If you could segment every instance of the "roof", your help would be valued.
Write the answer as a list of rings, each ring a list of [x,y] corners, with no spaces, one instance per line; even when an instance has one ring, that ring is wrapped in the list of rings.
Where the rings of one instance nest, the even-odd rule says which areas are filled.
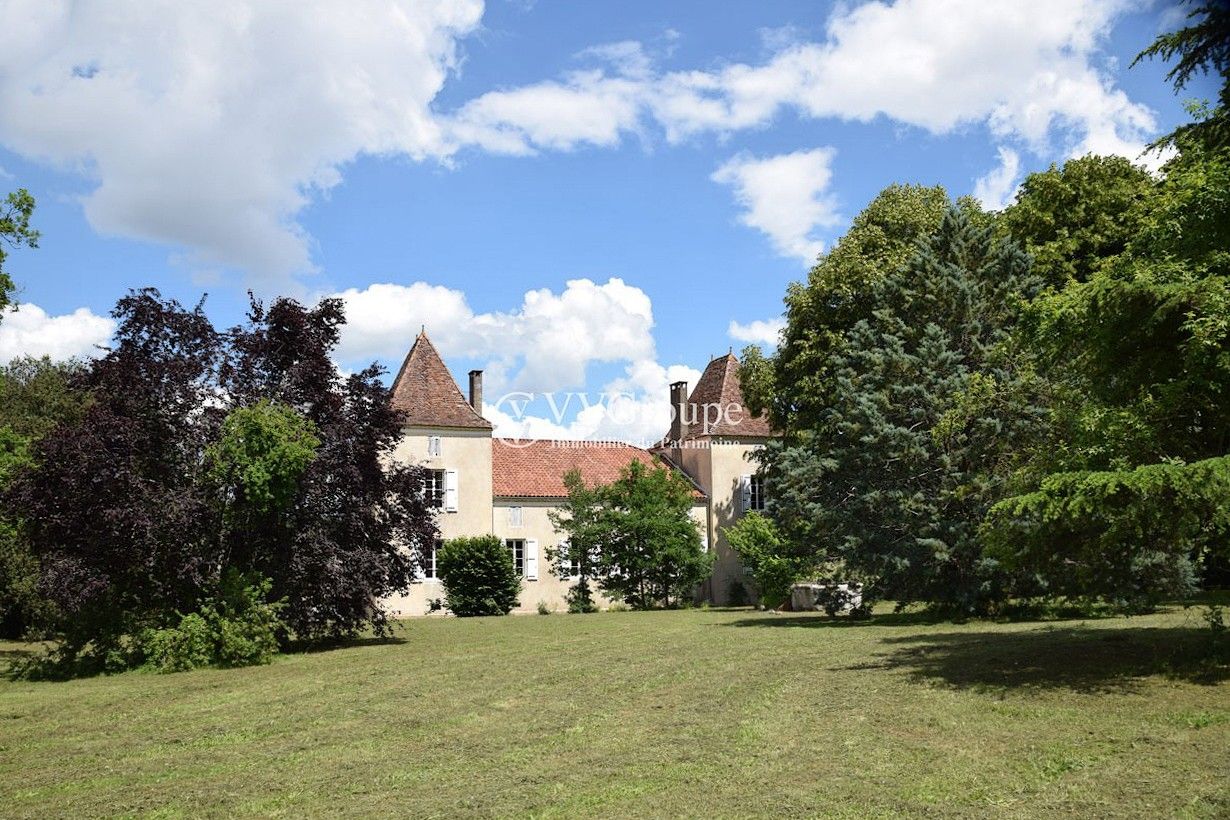
[[[752,416],[746,408],[739,378],[740,362],[732,353],[711,360],[689,397],[688,426],[685,440],[707,436],[748,437],[769,437],[773,435],[765,415]]]
[[[544,440],[534,441],[506,441],[497,438],[493,440],[493,493],[494,497],[561,498],[568,496],[563,479],[566,473],[577,469],[587,485],[608,484],[618,479],[623,468],[634,460],[650,466],[674,467],[646,450],[626,444],[609,442]],[[694,489],[694,498],[706,498],[699,489]]]
[[[492,423],[486,420],[469,404],[449,372],[438,352],[425,333],[421,332],[417,337],[393,383],[392,392],[392,406],[404,413],[407,425],[416,426],[484,429],[492,430]]]

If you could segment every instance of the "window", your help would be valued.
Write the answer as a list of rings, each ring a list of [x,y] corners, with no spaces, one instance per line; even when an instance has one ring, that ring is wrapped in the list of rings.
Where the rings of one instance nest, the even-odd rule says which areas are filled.
[[[442,445],[440,436],[428,436],[428,440],[427,453],[429,457],[438,457],[442,455]]]
[[[765,508],[765,501],[764,480],[762,475],[751,475],[749,483],[749,496],[748,511],[763,511]]]
[[[579,559],[574,557],[569,559],[568,565],[569,567],[569,577],[578,577],[580,574],[581,565]]]
[[[443,506],[445,491],[445,470],[430,469],[425,471],[424,486],[424,497],[428,507],[439,507]]]
[[[428,579],[434,579],[438,578],[437,569],[437,555],[438,551],[442,545],[442,541],[436,540],[426,547],[421,557],[421,573],[423,578]]]
[[[521,506],[512,506],[508,508],[508,523],[510,527],[519,528],[523,526],[523,512]]]
[[[524,575],[525,567],[525,543],[524,539],[507,539],[506,544],[512,555],[516,574],[520,576]]]

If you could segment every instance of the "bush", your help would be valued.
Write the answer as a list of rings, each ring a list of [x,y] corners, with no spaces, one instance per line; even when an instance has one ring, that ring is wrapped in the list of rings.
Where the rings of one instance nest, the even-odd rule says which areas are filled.
[[[540,615],[549,615],[553,613],[551,609],[545,600],[540,600],[537,605],[537,613]]]
[[[199,612],[183,615],[176,627],[146,630],[137,640],[140,655],[144,657],[146,667],[162,673],[186,671],[207,666],[236,667],[268,664],[277,653],[279,646],[278,636],[286,631],[280,616],[283,602],[269,603],[266,599],[271,589],[271,581],[266,578],[251,579],[231,568],[224,577],[218,595],[205,601]]]
[[[457,616],[505,615],[518,605],[521,581],[515,570],[511,553],[500,539],[494,535],[452,539],[445,542],[438,553],[437,566],[445,593],[445,606]]]
[[[568,608],[568,612],[574,614],[585,614],[597,612],[598,607],[594,600],[587,578],[582,578],[569,589],[565,598]]]
[[[798,580],[814,568],[814,562],[805,556],[801,557],[789,554],[773,520],[759,513],[751,512],[740,518],[735,526],[722,530],[738,555],[741,563],[754,580],[759,593],[759,603],[767,608],[775,608],[789,600],[791,587]]]
[[[208,666],[214,661],[216,645],[215,635],[208,621],[199,612],[182,616],[177,627],[146,631],[140,638],[139,642],[149,668],[164,673],[187,671]]]
[[[220,597],[206,602],[202,610],[214,630],[216,641],[216,664],[225,667],[235,667],[268,664],[279,650],[279,635],[286,631],[280,615],[285,605],[281,602],[271,603],[267,601],[273,582],[267,578],[252,579],[232,569],[223,579]]]

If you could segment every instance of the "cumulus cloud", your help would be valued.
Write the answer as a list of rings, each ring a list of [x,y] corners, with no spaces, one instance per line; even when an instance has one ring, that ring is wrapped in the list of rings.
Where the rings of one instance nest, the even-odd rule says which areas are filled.
[[[458,43],[481,25],[482,0],[395,0],[359,6],[339,0],[304,5],[237,0],[202,3],[148,0],[79,5],[68,0],[12,0],[0,6],[0,143],[24,157],[78,171],[95,183],[83,200],[86,217],[99,232],[175,245],[200,268],[239,267],[272,285],[311,269],[312,241],[296,220],[303,207],[338,183],[345,164],[366,153],[444,162],[466,147],[512,155],[610,145],[657,130],[669,141],[767,126],[784,110],[804,118],[867,121],[882,117],[940,134],[971,125],[985,126],[999,141],[1047,157],[1097,151],[1136,157],[1157,126],[1153,111],[1129,98],[1102,69],[1102,43],[1131,0],[1039,0],[1027,4],[978,0],[904,0],[836,5],[822,38],[808,41],[797,31],[767,35],[765,60],[667,71],[635,40],[596,46],[578,53],[574,70],[519,87],[491,89],[447,112],[432,105],[460,61]],[[785,229],[787,254],[810,257],[816,241],[796,227]]]
[[[508,437],[615,439],[643,443],[661,435],[669,421],[668,384],[680,380],[695,382],[700,372],[681,365],[665,366],[656,361],[651,300],[643,291],[615,277],[601,284],[585,279],[570,280],[559,293],[545,288],[527,292],[515,310],[475,313],[462,291],[422,282],[405,285],[385,283],[336,294],[345,301],[347,317],[337,355],[341,363],[357,365],[373,358],[399,362],[422,326],[445,358],[462,357],[485,362],[485,416],[495,424],[497,434]],[[623,363],[623,373],[593,392],[585,392],[587,369],[594,363]]]
[[[998,148],[999,162],[998,166],[976,180],[972,195],[986,208],[992,210],[1002,210],[1015,198],[1020,172],[1020,159],[1017,152],[1002,146]]]
[[[740,155],[726,162],[710,177],[716,182],[732,186],[737,200],[744,210],[740,217],[741,222],[766,234],[779,254],[800,259],[809,265],[823,249],[823,242],[814,235],[817,228],[834,226],[840,222],[834,199],[827,193],[832,177],[831,165],[835,152],[831,147],[762,158]]]
[[[22,155],[80,171],[98,184],[83,200],[86,217],[98,232],[181,246],[198,265],[239,267],[272,281],[310,269],[311,240],[294,220],[312,196],[339,183],[342,165],[360,154],[401,153],[417,159],[447,154],[442,130],[429,105],[457,63],[456,40],[479,25],[482,0],[405,0],[360,6],[341,0],[303,4],[232,0],[190,3],[173,0],[121,0],[107,4],[72,3],[67,0],[16,0],[0,5],[0,143]]]
[[[489,359],[492,382],[496,388],[541,391],[568,389],[584,386],[587,367],[594,362],[643,361],[654,357],[652,305],[647,293],[615,277],[600,285],[588,279],[570,280],[559,294],[545,288],[526,292],[519,307],[507,312],[474,313],[463,292],[420,282],[409,285],[377,284],[336,294],[345,302],[348,321],[337,353],[343,364],[373,358],[399,359],[422,326],[443,355]]]
[[[785,320],[781,317],[765,320],[755,320],[749,323],[745,324],[732,320],[728,327],[728,335],[738,341],[761,344],[769,346],[776,346],[782,331],[785,327]]]
[[[0,362],[7,362],[22,356],[49,357],[56,360],[100,355],[99,346],[107,344],[115,329],[115,322],[110,318],[97,315],[85,308],[80,308],[69,314],[53,316],[35,304],[26,303],[7,309],[0,318]]]
[[[703,132],[724,133],[765,126],[785,108],[805,117],[866,121],[882,116],[941,135],[971,123],[983,123],[1002,139],[1016,139],[1036,152],[1078,154],[1094,149],[1135,156],[1157,126],[1152,110],[1133,102],[1098,68],[1101,44],[1120,14],[1131,8],[1130,0],[1040,0],[1034,3],[989,3],[984,0],[900,0],[840,6],[829,19],[823,42],[801,40],[797,31],[764,39],[774,53],[762,63],[731,63],[712,69],[660,71],[637,43],[621,43],[589,50],[581,56],[605,58],[602,68],[568,73],[562,79],[488,92],[459,111],[453,132],[458,140],[509,153],[531,153],[542,148],[570,148],[580,144],[610,145],[654,120],[672,143]]]

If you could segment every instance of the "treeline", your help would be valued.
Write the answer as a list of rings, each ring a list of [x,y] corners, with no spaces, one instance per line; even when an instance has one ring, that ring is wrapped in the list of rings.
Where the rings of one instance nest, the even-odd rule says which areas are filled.
[[[1219,101],[1191,106],[1196,118],[1153,146],[1172,155],[1155,175],[1122,158],[1087,156],[1027,177],[1012,206],[989,214],[968,198],[952,201],[942,188],[895,184],[884,191],[854,220],[848,232],[786,296],[786,326],[776,353],[766,358],[757,347],[745,350],[745,393],[785,437],[762,453],[768,493],[768,520],[747,520],[731,533],[770,599],[782,597],[790,579],[830,575],[863,582],[869,597],[924,603],[959,614],[995,612],[1013,601],[1061,597],[1106,601],[1125,608],[1147,607],[1164,597],[1185,595],[1225,571],[1230,520],[1230,178],[1230,15],[1222,3],[1196,9],[1189,27],[1161,38],[1141,56],[1179,57],[1170,77],[1179,88],[1201,70],[1216,72],[1223,82]]]
[[[435,518],[422,492],[422,471],[391,459],[402,429],[376,365],[343,379],[330,361],[343,318],[339,300],[326,299],[311,309],[287,298],[252,306],[245,324],[225,330],[214,329],[199,304],[191,309],[144,289],[121,299],[113,313],[119,325],[110,351],[87,364],[23,360],[0,371],[0,600],[6,633],[54,636],[57,649],[43,670],[63,674],[149,665],[163,670],[263,662],[289,641],[321,641],[389,628],[379,600],[408,587],[416,569],[416,555],[437,537]]]

